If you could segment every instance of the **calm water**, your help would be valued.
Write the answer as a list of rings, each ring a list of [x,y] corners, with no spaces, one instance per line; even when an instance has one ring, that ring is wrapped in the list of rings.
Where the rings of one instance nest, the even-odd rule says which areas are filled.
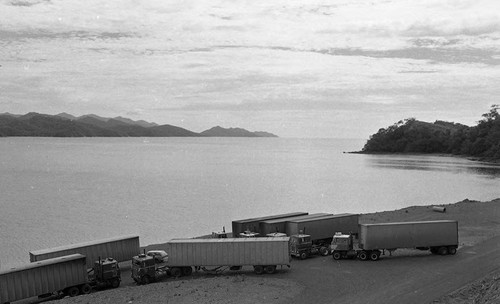
[[[255,138],[0,138],[0,267],[5,268],[29,261],[28,251],[128,234],[139,234],[142,245],[163,242],[175,237],[188,237],[219,231],[224,226],[230,230],[232,220],[264,215],[299,211],[340,213],[347,212],[361,213],[396,209],[413,205],[442,204],[454,203],[463,199],[486,200],[500,197],[500,167],[453,157],[421,156],[388,156],[345,154],[341,152],[360,150],[365,140]]]

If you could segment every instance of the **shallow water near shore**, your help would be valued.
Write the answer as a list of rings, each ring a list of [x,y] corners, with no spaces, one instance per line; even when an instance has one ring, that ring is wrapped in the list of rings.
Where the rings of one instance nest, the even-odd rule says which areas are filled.
[[[224,225],[229,231],[232,220],[264,215],[299,211],[341,213],[347,212],[362,213],[395,209],[416,205],[450,204],[467,198],[475,200],[489,200],[500,197],[500,166],[454,157],[416,155],[370,155],[342,153],[361,149],[366,140],[327,139],[244,138],[0,138],[0,194],[0,269],[29,262],[29,251],[127,234],[139,234],[142,245],[165,242],[172,238],[201,235],[221,230]]]

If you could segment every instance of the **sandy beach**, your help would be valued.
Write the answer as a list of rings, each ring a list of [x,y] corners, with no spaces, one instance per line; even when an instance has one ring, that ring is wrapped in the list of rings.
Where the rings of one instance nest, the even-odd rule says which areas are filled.
[[[363,303],[494,303],[500,302],[500,199],[484,202],[465,200],[456,203],[437,205],[447,208],[445,213],[433,211],[433,206],[416,206],[390,211],[362,214],[360,218],[360,223],[367,223],[447,219],[459,221],[459,252],[453,256],[440,256],[416,250],[398,250],[391,256],[384,256],[377,262],[367,262],[346,260],[334,261],[331,256],[323,257],[319,256],[304,260],[293,260],[291,268],[280,269],[274,275],[255,275],[251,268],[233,272],[228,271],[218,275],[212,275],[200,272],[186,278],[167,278],[159,282],[139,287],[132,281],[128,268],[122,274],[122,285],[117,289],[100,291],[72,298],[67,298],[49,302],[62,304],[73,303],[126,303],[131,304],[164,303],[307,303],[330,302]]]

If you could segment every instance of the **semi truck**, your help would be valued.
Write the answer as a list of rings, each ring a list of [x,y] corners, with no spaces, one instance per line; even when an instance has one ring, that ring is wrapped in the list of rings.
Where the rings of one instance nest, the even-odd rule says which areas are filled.
[[[325,256],[330,255],[330,245],[332,241],[333,235],[336,231],[340,231],[356,235],[358,232],[358,225],[359,215],[355,214],[345,213],[346,214],[329,215],[313,218],[293,220],[286,223],[286,230],[290,238],[291,255],[301,259],[305,259],[313,255],[319,254]]]
[[[389,223],[367,224],[360,224],[359,235],[358,240],[351,234],[336,233],[333,237],[331,246],[333,259],[338,260],[344,258],[358,258],[363,261],[370,260],[377,261],[386,250],[391,253],[397,249],[404,248],[412,248],[422,250],[430,250],[430,253],[444,255],[450,254],[452,255],[456,254],[458,246],[458,222],[453,220],[440,220],[436,221],[397,222]]]
[[[9,303],[20,300],[34,297],[65,296],[63,295],[73,296],[90,293],[93,287],[111,287],[115,288],[120,285],[121,277],[121,273],[117,261],[111,258],[95,261],[95,264],[90,273],[87,267],[87,258],[79,253],[65,256],[48,259],[41,261],[29,263],[12,269],[0,271],[0,304]]]
[[[277,266],[290,266],[291,259],[289,251],[289,237],[273,237],[271,238],[231,238],[209,239],[175,239],[166,243],[162,249],[168,253],[168,260],[165,265],[152,267],[152,262],[146,257],[140,255],[133,258],[131,275],[135,282],[141,284],[157,280],[167,275],[178,277],[191,275],[193,269],[214,272],[219,272],[227,269],[234,270],[239,270],[246,266],[253,267],[254,272],[258,274],[266,273],[270,274],[276,271]]]
[[[315,213],[313,214],[303,215],[274,219],[262,221],[259,224],[259,232],[260,236],[266,236],[273,233],[286,233],[286,223],[290,221],[308,219],[315,218],[332,214],[327,213]]]
[[[94,262],[102,257],[112,257],[119,262],[128,261],[140,251],[139,236],[133,235],[128,235],[88,242],[79,243],[52,248],[33,251],[29,252],[31,262],[41,261],[46,259],[78,253],[87,256],[87,268],[91,268],[94,266]]]
[[[259,228],[260,222],[268,220],[276,219],[295,216],[307,215],[307,212],[295,212],[291,213],[281,214],[259,217],[239,220],[232,220],[232,234],[234,238],[241,237],[247,237],[251,233],[260,235]]]

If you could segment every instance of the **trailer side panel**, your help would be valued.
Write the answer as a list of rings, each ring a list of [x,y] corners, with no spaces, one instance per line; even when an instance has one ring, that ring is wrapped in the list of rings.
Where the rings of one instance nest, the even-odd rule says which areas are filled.
[[[287,222],[286,227],[288,235],[305,234],[311,235],[313,240],[318,240],[332,238],[336,232],[351,233],[358,233],[359,229],[358,221],[359,219],[359,214],[339,214],[335,215],[332,215],[315,218]]]
[[[237,220],[232,221],[232,229],[233,237],[239,237],[239,234],[248,231],[260,233],[259,230],[259,226],[260,222],[268,220],[276,219],[294,216],[307,215],[307,212],[293,212],[295,213],[290,213],[274,215],[247,219]]]
[[[443,221],[407,222],[372,224],[360,224],[360,247],[366,250],[382,249],[428,247],[439,246],[458,246],[458,221],[445,220]]]
[[[27,264],[16,268],[0,271],[0,304],[11,302],[40,295],[62,290],[68,287],[83,284],[87,282],[87,276],[86,257],[80,254],[70,255]]]
[[[261,221],[259,225],[259,230],[260,236],[265,236],[269,234],[280,232],[281,233],[286,233],[286,223],[289,221],[301,220],[306,219],[316,218],[329,215],[333,215],[328,213],[316,213],[312,214],[297,216],[287,217],[283,218]]]
[[[167,265],[172,267],[175,266],[237,266],[260,265],[289,265],[290,261],[289,244],[289,237],[276,237],[274,238],[239,238],[217,239],[178,239],[169,241],[166,245],[166,250],[169,255]]]
[[[87,268],[93,267],[94,262],[100,258],[98,257],[105,258],[111,257],[120,262],[131,260],[132,256],[137,255],[140,251],[139,236],[124,236],[88,242],[81,243],[65,246],[33,251],[30,252],[30,261],[33,262],[66,255],[78,253],[85,255],[87,258]]]

